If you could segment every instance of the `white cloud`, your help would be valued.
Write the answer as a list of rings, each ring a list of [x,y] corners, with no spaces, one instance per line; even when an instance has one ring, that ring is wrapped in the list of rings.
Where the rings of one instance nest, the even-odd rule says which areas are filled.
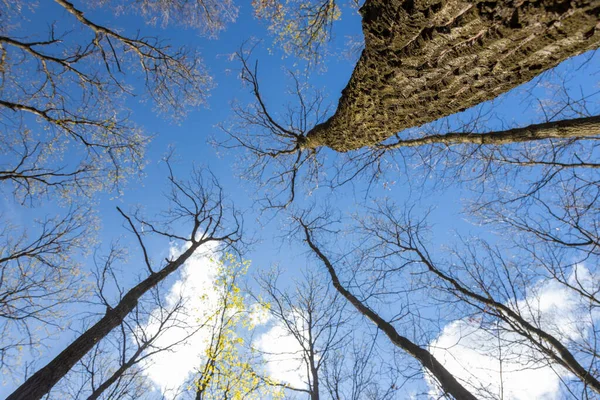
[[[204,354],[210,339],[210,329],[201,329],[189,336],[199,322],[205,321],[208,316],[214,314],[218,307],[220,293],[215,290],[218,264],[212,261],[214,252],[209,249],[201,254],[195,254],[181,267],[180,277],[170,288],[165,300],[165,308],[170,309],[183,299],[185,305],[181,311],[190,327],[180,326],[171,326],[154,344],[156,348],[164,347],[183,340],[183,342],[169,351],[159,353],[149,358],[143,365],[145,374],[160,391],[171,397],[189,382],[192,373],[205,363]],[[300,388],[306,388],[306,371],[305,364],[302,360],[302,350],[298,341],[288,334],[281,322],[275,322],[268,310],[256,304],[249,306],[249,322],[255,326],[270,324],[266,333],[261,334],[254,347],[264,352],[267,374],[272,378]],[[158,327],[158,318],[151,318],[148,324],[143,327],[146,332],[155,332]],[[171,248],[170,255],[174,258],[186,249]]]
[[[176,390],[184,384],[191,373],[202,365],[205,350],[209,339],[210,329],[201,329],[191,336],[189,335],[196,330],[199,324],[206,320],[208,316],[214,313],[218,305],[219,293],[214,290],[217,271],[217,263],[211,261],[211,257],[214,253],[211,249],[195,254],[181,267],[180,278],[170,288],[165,301],[165,309],[172,309],[179,301],[183,301],[184,306],[179,315],[180,323],[169,325],[169,329],[154,342],[154,346],[158,348],[166,347],[178,342],[183,341],[182,343],[168,351],[164,351],[152,356],[143,364],[145,373],[160,390],[166,393]],[[158,308],[143,329],[147,332],[155,332],[158,328]],[[179,255],[184,249],[171,248],[171,256]]]
[[[248,318],[250,323],[254,326],[258,326],[265,325],[273,319],[269,312],[266,308],[257,303],[255,303],[249,306],[249,313]]]
[[[531,350],[520,344],[507,345],[513,339],[520,339],[516,334],[500,330],[496,332],[481,329],[476,322],[460,320],[447,325],[440,336],[430,346],[433,354],[451,373],[482,398],[491,397],[518,400],[543,399],[548,400],[559,399],[560,376],[566,376],[565,371],[551,368],[530,360]],[[432,392],[432,397],[437,398],[436,388]],[[502,363],[498,360],[502,357]]]
[[[277,320],[273,322],[267,332],[259,336],[254,346],[262,353],[266,366],[266,371],[270,378],[280,382],[288,384],[293,387],[303,389],[307,389],[307,365],[303,357],[303,350],[299,341],[291,334],[282,321]],[[300,321],[302,318],[290,318],[290,320]],[[299,332],[303,332],[302,327],[295,327]]]
[[[434,356],[456,377],[463,382],[481,397],[500,397],[501,392],[505,400],[526,400],[535,399],[552,400],[562,398],[560,390],[561,379],[570,376],[567,371],[557,366],[550,366],[538,360],[542,358],[538,352],[523,343],[522,337],[506,329],[506,325],[499,324],[495,327],[483,329],[477,319],[463,319],[447,325],[437,339],[430,344],[430,349]],[[561,339],[578,341],[585,338],[592,323],[592,317],[586,312],[585,301],[573,291],[555,281],[550,281],[530,289],[528,297],[518,302],[517,307],[528,320],[536,320],[543,329]],[[569,279],[570,283],[574,283],[576,276],[578,282],[588,286],[592,281],[592,276],[585,267],[579,266],[574,270]],[[438,394],[430,376],[428,382],[431,388],[432,398]]]

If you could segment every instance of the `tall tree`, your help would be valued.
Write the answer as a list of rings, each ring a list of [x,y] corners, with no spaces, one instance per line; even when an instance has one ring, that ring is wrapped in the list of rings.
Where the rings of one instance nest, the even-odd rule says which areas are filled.
[[[295,286],[290,289],[284,289],[279,282],[281,271],[274,270],[259,277],[260,296],[254,296],[273,318],[276,332],[282,335],[281,341],[289,337],[295,348],[285,349],[286,354],[279,354],[268,346],[259,350],[266,353],[266,359],[285,360],[299,369],[298,373],[305,381],[305,387],[298,387],[288,382],[281,382],[279,385],[291,391],[306,393],[311,400],[319,400],[325,391],[323,385],[325,367],[334,353],[342,351],[348,345],[347,316],[336,292],[331,293],[329,288],[315,272],[305,272],[303,279],[296,281]]]
[[[115,305],[108,307],[104,316],[79,336],[56,357],[30,377],[7,398],[13,400],[40,399],[79,361],[101,340],[121,324],[130,312],[135,309],[141,297],[162,281],[175,272],[197,251],[202,247],[211,243],[228,247],[240,242],[241,224],[239,215],[233,210],[229,210],[220,187],[214,179],[206,180],[199,171],[194,171],[191,181],[185,182],[176,179],[171,172],[169,179],[171,184],[170,207],[162,228],[160,224],[147,221],[139,217],[134,219],[120,211],[141,247],[143,256],[142,264],[147,272],[147,276],[121,296]],[[157,266],[152,263],[143,239],[147,234],[154,234],[182,244],[186,248],[180,255],[167,259]],[[174,233],[172,226],[176,221],[189,223],[192,227],[186,234]],[[140,226],[144,229],[142,233]]]
[[[164,285],[159,284],[138,301],[136,308],[105,339],[98,342],[49,393],[50,398],[78,399],[85,398],[89,400],[102,399],[129,399],[146,398],[145,394],[151,387],[148,368],[152,366],[156,358],[167,352],[176,351],[202,329],[206,326],[214,310],[207,309],[202,318],[197,318],[189,303],[192,296],[187,296],[183,293],[170,292],[167,296],[162,289]],[[106,255],[96,257],[94,270],[95,290],[99,305],[104,309],[110,309],[115,292],[122,296],[125,290],[121,283],[122,273],[118,268],[125,260],[125,250],[114,245]]]
[[[410,340],[400,341],[397,325],[415,328],[426,321],[445,320],[445,329],[433,326],[440,338],[454,331],[442,347],[431,337],[425,339],[432,360],[438,360],[448,374],[477,397],[503,398],[502,389],[503,373],[518,374],[544,369],[551,375],[557,374],[557,389],[576,398],[597,396],[598,390],[598,318],[596,314],[599,282],[596,262],[598,254],[593,231],[581,225],[581,232],[571,227],[574,235],[587,233],[587,241],[580,237],[540,230],[531,220],[531,231],[522,226],[513,227],[503,239],[467,238],[456,244],[447,239],[442,245],[454,248],[444,260],[437,249],[424,239],[428,229],[424,218],[414,219],[410,206],[403,208],[389,201],[379,201],[376,206],[361,213],[345,232],[345,240],[356,239],[349,244],[351,251],[334,257],[326,255],[315,238],[318,233],[325,241],[340,233],[328,213],[310,218],[306,212],[296,219],[305,241],[331,275],[333,284],[361,313],[369,318],[399,347],[410,350]],[[352,265],[350,283],[360,295],[372,302],[389,302],[399,313],[388,323],[370,306],[343,286],[337,272],[344,265]],[[448,347],[461,346],[464,341],[481,347],[468,349],[487,359],[498,357],[495,364],[484,367],[487,372],[480,374],[469,369],[477,369],[479,359]],[[442,391],[462,399],[457,393],[452,393],[433,371]],[[503,364],[512,366],[503,372]],[[340,261],[337,269],[332,259]],[[509,224],[516,221],[508,216]]]
[[[401,333],[396,329],[392,321],[387,320],[371,307],[365,301],[360,299],[346,288],[341,282],[333,263],[320,247],[315,238],[315,233],[321,231],[328,231],[327,226],[331,222],[325,214],[312,218],[306,213],[294,217],[297,224],[298,234],[304,240],[311,251],[324,266],[330,277],[333,287],[361,314],[375,324],[389,339],[392,343],[421,364],[435,380],[442,391],[458,399],[477,399],[475,395],[457,379],[453,375],[426,347],[417,343]]]
[[[550,329],[536,308],[534,299],[525,299],[528,288],[534,293],[534,285],[545,279],[535,265],[537,260],[526,257],[519,261],[514,254],[509,262],[508,249],[497,249],[482,240],[469,242],[467,246],[456,251],[457,263],[435,261],[423,241],[424,221],[412,221],[410,213],[398,213],[395,204],[385,203],[374,209],[370,215],[362,221],[359,227],[369,239],[369,246],[365,246],[365,250],[374,259],[385,259],[390,274],[401,265],[411,265],[413,274],[425,271],[433,276],[440,290],[449,292],[467,306],[473,307],[487,316],[504,323],[503,329],[514,333],[521,338],[527,348],[536,349],[538,356],[544,359],[546,363],[564,368],[581,382],[583,387],[600,394],[600,382],[596,369],[596,352],[579,351],[577,341]],[[598,283],[596,275],[581,280],[566,279],[565,275],[549,279],[556,282],[594,309],[597,301],[594,291]],[[523,355],[523,363],[527,362],[527,356]],[[596,341],[594,334],[592,342]]]

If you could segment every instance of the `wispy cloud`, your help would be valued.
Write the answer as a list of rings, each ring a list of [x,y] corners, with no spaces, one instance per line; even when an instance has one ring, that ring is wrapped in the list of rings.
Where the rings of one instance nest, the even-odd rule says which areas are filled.
[[[556,365],[549,365],[546,359],[536,350],[527,345],[521,336],[513,332],[503,323],[483,329],[479,320],[471,318],[453,322],[447,325],[437,339],[430,344],[430,348],[435,357],[455,376],[473,390],[481,398],[499,397],[509,400],[541,399],[550,400],[562,398],[561,389],[561,380],[570,376],[566,370]],[[535,320],[541,328],[563,340],[579,341],[585,339],[590,327],[597,316],[590,316],[588,308],[582,298],[572,290],[555,281],[550,281],[531,288],[528,297],[519,301],[517,306],[523,316],[530,321]],[[569,278],[572,282],[577,274],[577,283],[591,282],[592,277],[586,268],[579,265]],[[430,378],[429,383],[432,390],[432,396],[438,395]]]
[[[154,344],[156,348],[167,347],[178,342],[182,342],[168,351],[164,351],[152,356],[143,363],[144,371],[148,378],[162,391],[166,393],[175,391],[183,385],[189,379],[190,375],[202,365],[205,353],[211,334],[211,329],[198,329],[207,319],[217,311],[220,293],[215,289],[218,270],[218,264],[212,261],[213,251],[210,250],[193,255],[181,269],[180,277],[171,287],[166,295],[165,308],[170,309],[179,303],[183,304],[180,313],[179,321],[173,322]],[[149,333],[158,330],[158,318],[151,318],[143,329]],[[171,255],[180,254],[181,249],[171,248]]]
[[[306,389],[308,380],[307,373],[307,364],[303,356],[304,354],[301,343],[292,335],[289,332],[283,321],[277,320],[271,320],[271,324],[267,332],[259,336],[255,346],[262,354],[265,365],[266,371],[270,378],[282,383],[287,384],[295,388]],[[302,327],[296,327],[297,332],[303,332]],[[299,318],[290,318],[290,321],[299,321]]]

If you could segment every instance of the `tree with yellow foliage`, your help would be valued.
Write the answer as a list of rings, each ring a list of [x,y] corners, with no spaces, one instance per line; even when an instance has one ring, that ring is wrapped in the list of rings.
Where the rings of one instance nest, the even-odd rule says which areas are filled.
[[[245,275],[250,264],[249,261],[238,261],[232,254],[228,254],[219,261],[217,277],[215,281],[215,289],[219,294],[216,313],[212,316],[207,328],[211,330],[211,334],[207,339],[204,363],[198,370],[194,383],[190,388],[195,390],[195,400],[225,399],[238,400],[247,399],[282,398],[283,393],[281,387],[270,384],[269,380],[260,376],[255,370],[251,362],[252,356],[244,345],[245,341],[240,335],[240,331],[245,328],[253,328],[248,307],[244,294],[239,286],[239,279]]]
[[[332,29],[334,22],[341,18],[341,10],[335,0],[289,0],[285,1],[273,0],[252,0],[256,18],[266,21],[269,32],[273,35],[275,44],[282,48],[286,54],[295,56],[305,60],[311,65],[317,64],[325,53],[323,48],[332,37]]]

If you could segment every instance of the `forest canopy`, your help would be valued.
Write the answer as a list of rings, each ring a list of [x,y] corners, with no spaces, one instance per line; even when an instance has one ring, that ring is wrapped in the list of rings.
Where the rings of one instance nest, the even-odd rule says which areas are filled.
[[[15,400],[54,399],[437,399],[600,399],[599,322],[600,258],[599,91],[600,1],[569,1],[273,0],[233,1],[200,0],[0,1],[0,397]]]

